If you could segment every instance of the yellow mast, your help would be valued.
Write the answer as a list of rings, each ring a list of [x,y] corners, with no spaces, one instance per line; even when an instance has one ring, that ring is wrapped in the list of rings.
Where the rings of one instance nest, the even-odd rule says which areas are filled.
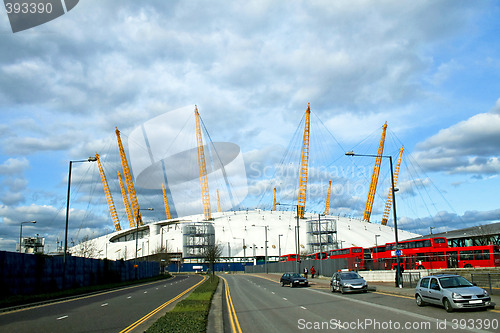
[[[367,200],[364,213],[363,221],[369,222],[372,210],[374,198],[376,190],[381,163],[383,152],[385,140],[386,131],[387,127],[387,122],[383,126],[383,130],[378,150],[370,186]]]
[[[326,202],[324,214],[325,216],[329,215],[330,202],[331,190],[331,186],[332,182],[330,179],[328,189]]]
[[[272,211],[276,211],[276,187],[274,187],[273,203]]]
[[[309,150],[309,143],[310,121],[310,103],[308,103],[306,113],[303,143],[301,160],[300,171],[299,185],[298,204],[298,213],[299,217],[303,218],[304,217],[306,197],[307,185],[308,168]]]
[[[121,230],[121,228],[117,213],[111,193],[109,189],[108,183],[101,163],[100,160],[98,153],[96,153],[95,155],[98,163],[98,166],[103,186],[106,198],[109,208],[110,212],[115,228],[116,232]]]
[[[138,202],[135,190],[131,176],[125,152],[122,143],[120,136],[120,131],[115,127],[115,131],[117,138],[119,149],[123,170],[125,180],[130,198],[131,205],[133,210],[134,216],[136,215],[137,223],[140,227],[142,224],[142,219],[140,215],[140,211]]]
[[[129,223],[130,227],[133,228],[135,227],[134,216],[132,213],[129,200],[122,180],[120,172],[119,171],[117,172],[121,191],[127,216]]]
[[[199,118],[199,114],[196,105],[195,107],[195,114],[196,130],[197,144],[198,158],[200,179],[200,183],[202,195],[202,199],[204,215],[205,220],[211,220],[211,211],[207,175],[205,158],[203,146],[202,136]]]
[[[171,215],[169,207],[168,200],[166,194],[166,192],[164,184],[162,182],[162,186],[164,202],[166,213],[166,217],[167,219],[171,219]]]
[[[221,208],[220,201],[219,192],[217,188],[216,192],[217,196],[217,212],[221,212]]]
[[[389,191],[388,197],[382,219],[381,223],[382,225],[386,225],[387,223],[392,204],[393,197],[392,196],[392,184]],[[403,153],[404,147],[400,147],[400,153],[399,155],[397,164],[394,173],[394,186],[398,185],[397,184],[398,177]]]

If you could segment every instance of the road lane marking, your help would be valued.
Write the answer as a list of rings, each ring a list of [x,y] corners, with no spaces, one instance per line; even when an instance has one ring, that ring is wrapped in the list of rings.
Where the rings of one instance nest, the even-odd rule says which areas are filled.
[[[287,301],[287,298],[283,298],[283,300]]]
[[[107,306],[109,304],[107,303],[103,303],[105,304],[101,304],[101,307]]]
[[[393,311],[408,314],[422,319],[423,318],[427,320],[436,320],[436,318],[429,317],[424,315],[420,315],[415,313],[409,312],[403,310],[377,305],[376,304],[341,296],[340,295],[328,294],[316,289],[312,288],[313,289],[306,289],[311,291],[329,295],[333,297],[339,298],[367,305],[383,307],[390,311]],[[409,296],[399,295],[391,293],[375,292],[370,293],[375,293],[387,296],[397,297],[409,299],[415,299]],[[266,277],[261,276],[252,274],[247,275],[267,280],[279,284],[279,282]],[[491,309],[490,312],[500,313],[500,310]],[[476,332],[486,332],[488,331],[476,330],[470,330]],[[447,323],[447,326],[453,327],[451,323]]]
[[[388,312],[394,312],[400,314],[406,315],[406,316],[418,318],[418,319],[430,322],[434,322],[439,318],[435,318],[413,312],[392,307],[378,304],[353,298],[345,297],[338,295],[330,294],[314,289],[308,289],[312,292],[320,293],[324,295],[328,295],[331,297],[355,303],[364,305],[366,306],[375,307],[380,310],[384,310]],[[465,330],[476,332],[490,332],[479,329],[475,330],[476,329],[465,328]],[[453,329],[455,324],[451,321],[446,321],[446,326]],[[388,294],[387,295],[394,296],[396,295]]]
[[[161,305],[157,308],[135,322],[123,330],[118,333],[126,333],[130,332],[136,328],[136,327],[144,322],[167,306],[173,302],[177,300],[190,291],[198,286],[204,282],[207,278],[205,275],[202,280],[196,284],[189,288],[184,291],[168,301]]]
[[[234,307],[230,294],[229,287],[226,279],[222,277],[219,277],[223,279],[225,287],[225,291],[226,302],[228,306],[229,312],[230,321],[232,329],[232,332],[242,333],[242,332]]]
[[[144,294],[147,294],[149,292],[145,291],[144,290]]]
[[[303,309],[307,309],[307,308],[303,306],[299,306]]]
[[[392,293],[376,292],[371,292],[375,294],[379,294],[388,296],[399,297],[401,298],[412,299],[413,301],[414,297],[407,296],[394,294]]]
[[[273,296],[275,293],[276,292],[272,292]]]
[[[116,289],[110,290],[89,295],[79,297],[77,296],[70,298],[38,305],[28,306],[16,310],[10,311],[0,312],[0,316],[15,313],[34,309],[44,307],[60,304],[76,301],[80,300],[94,297],[113,293],[134,288],[136,288],[156,283],[159,281],[154,281],[148,283],[132,285],[132,286]],[[173,276],[172,279],[176,278],[176,276]]]
[[[128,296],[127,299],[131,299],[132,297],[133,296]]]
[[[57,320],[60,320],[68,318],[68,316],[67,315],[57,318]]]

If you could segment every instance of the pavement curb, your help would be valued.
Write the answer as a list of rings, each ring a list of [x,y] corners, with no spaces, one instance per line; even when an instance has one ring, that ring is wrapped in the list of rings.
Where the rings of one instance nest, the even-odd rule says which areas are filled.
[[[222,295],[223,293],[223,280],[219,277],[219,282],[216,290],[213,296],[208,316],[207,333],[217,333],[224,332],[223,317],[222,319],[223,309]]]

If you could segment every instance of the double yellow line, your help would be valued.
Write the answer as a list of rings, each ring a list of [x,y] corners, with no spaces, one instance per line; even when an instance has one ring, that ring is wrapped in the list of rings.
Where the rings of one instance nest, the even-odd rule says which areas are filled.
[[[173,302],[177,300],[190,291],[198,286],[204,282],[207,278],[205,275],[202,280],[198,283],[191,287],[165,303],[161,305],[157,308],[143,317],[126,328],[123,330],[119,332],[121,333],[126,333],[131,332],[131,331],[154,315]]]
[[[225,287],[225,294],[227,306],[228,306],[230,323],[231,323],[232,332],[242,333],[242,332],[234,307],[230,294],[229,287],[227,282],[225,278],[221,277],[219,277],[223,279]]]

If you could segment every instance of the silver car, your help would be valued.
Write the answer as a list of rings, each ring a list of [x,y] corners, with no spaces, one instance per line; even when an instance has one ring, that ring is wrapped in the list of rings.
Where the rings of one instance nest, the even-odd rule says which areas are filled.
[[[334,273],[331,279],[330,284],[330,288],[331,292],[340,291],[341,293],[350,292],[367,292],[367,287],[368,289],[367,283],[357,272],[351,271],[343,271]]]
[[[427,304],[436,304],[444,307],[447,312],[451,312],[456,309],[471,308],[480,308],[485,309],[492,305],[490,296],[487,291],[474,285],[460,275],[443,274],[441,275],[434,275],[425,277],[420,279],[417,285],[415,293],[416,304],[419,306],[424,306]]]

